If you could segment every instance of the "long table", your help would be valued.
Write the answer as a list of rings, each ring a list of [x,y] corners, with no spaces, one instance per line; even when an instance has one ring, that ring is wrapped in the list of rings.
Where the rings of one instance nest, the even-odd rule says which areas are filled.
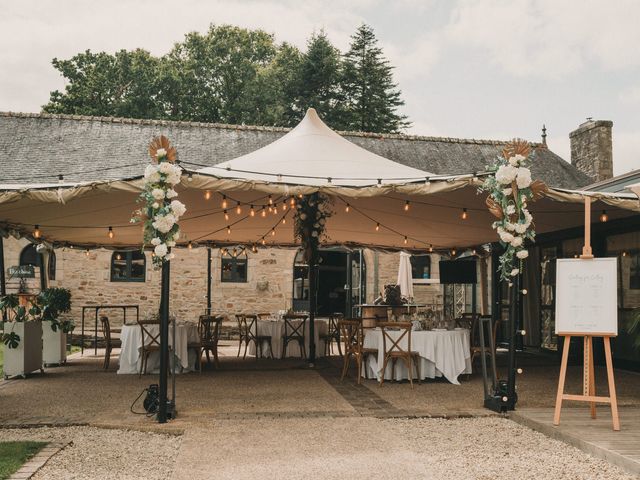
[[[257,320],[257,331],[258,335],[262,335],[271,336],[271,342],[273,353],[273,358],[281,358],[284,332],[284,320],[280,319],[275,319],[271,320]],[[324,356],[324,342],[320,340],[320,336],[326,334],[328,330],[328,319],[315,318],[315,333],[316,357]],[[300,357],[300,349],[297,341],[290,341],[287,346],[286,356],[291,357]],[[307,356],[309,353],[309,322],[308,318],[305,327],[305,345]],[[249,345],[248,354],[255,355],[256,351],[255,344],[253,342]],[[268,344],[266,341],[263,345],[262,351],[265,356],[269,354]],[[296,320],[292,320],[293,325],[300,322]]]
[[[420,373],[421,379],[439,377],[443,376],[452,383],[458,385],[458,375],[472,373],[470,345],[470,333],[468,329],[457,329],[438,331],[434,330],[424,331],[412,331],[412,350],[420,353]],[[378,355],[369,355],[366,362],[367,376],[380,379],[382,375],[382,368],[384,357],[383,337],[380,329],[365,329],[364,348],[374,348],[378,350]],[[396,360],[394,366],[390,360],[384,373],[384,379],[400,380],[409,378],[409,372],[402,360]],[[396,339],[401,335],[402,331],[390,331],[389,333],[392,338]],[[406,335],[400,343],[401,348],[408,348],[408,339]],[[412,372],[412,378],[417,378],[417,372]]]

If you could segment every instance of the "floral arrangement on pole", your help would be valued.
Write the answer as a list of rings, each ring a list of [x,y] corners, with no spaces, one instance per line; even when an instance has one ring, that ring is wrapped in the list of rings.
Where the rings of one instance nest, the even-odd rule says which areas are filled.
[[[326,221],[332,214],[330,199],[326,196],[317,192],[310,195],[303,196],[296,203],[296,210],[294,220],[294,236],[301,241],[304,260],[309,265],[316,265],[319,259],[318,255],[320,243],[325,236],[326,225]]]
[[[144,246],[149,245],[153,246],[153,262],[155,266],[159,266],[175,257],[171,250],[176,244],[180,235],[178,220],[186,211],[185,205],[176,199],[178,195],[174,188],[181,180],[182,170],[176,163],[176,151],[164,135],[153,139],[149,146],[149,153],[152,159],[152,163],[146,167],[144,175],[144,189],[138,200],[146,205],[135,212],[135,216],[130,220],[133,224],[144,220]]]
[[[529,255],[526,245],[527,240],[533,241],[535,237],[533,218],[527,207],[528,203],[541,198],[548,187],[542,182],[532,180],[529,164],[533,156],[529,143],[519,139],[515,139],[503,149],[502,155],[489,170],[492,174],[486,180],[480,190],[489,192],[486,202],[489,211],[499,219],[491,225],[496,230],[505,251],[499,258],[499,270],[501,280],[511,282],[511,278],[522,272],[523,262]]]

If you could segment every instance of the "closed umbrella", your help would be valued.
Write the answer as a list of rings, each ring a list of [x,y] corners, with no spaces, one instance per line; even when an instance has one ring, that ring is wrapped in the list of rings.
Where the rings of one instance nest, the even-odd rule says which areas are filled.
[[[411,300],[413,299],[413,292],[412,271],[410,259],[411,255],[405,252],[400,252],[400,257],[398,275],[397,284],[400,286],[401,294],[405,297]]]

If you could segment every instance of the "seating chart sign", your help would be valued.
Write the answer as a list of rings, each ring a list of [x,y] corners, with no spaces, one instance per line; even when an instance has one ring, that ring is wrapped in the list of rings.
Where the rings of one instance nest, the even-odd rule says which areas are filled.
[[[563,335],[578,334],[617,335],[618,331],[617,310],[617,258],[597,258],[595,259],[558,259],[556,273],[556,334]]]

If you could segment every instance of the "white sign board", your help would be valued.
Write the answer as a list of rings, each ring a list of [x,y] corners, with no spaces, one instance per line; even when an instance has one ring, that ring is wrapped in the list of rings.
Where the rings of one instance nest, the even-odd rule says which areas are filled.
[[[555,328],[556,334],[586,334],[617,335],[618,331],[617,312],[617,258],[598,258],[596,259],[558,259],[556,273],[556,316]]]

